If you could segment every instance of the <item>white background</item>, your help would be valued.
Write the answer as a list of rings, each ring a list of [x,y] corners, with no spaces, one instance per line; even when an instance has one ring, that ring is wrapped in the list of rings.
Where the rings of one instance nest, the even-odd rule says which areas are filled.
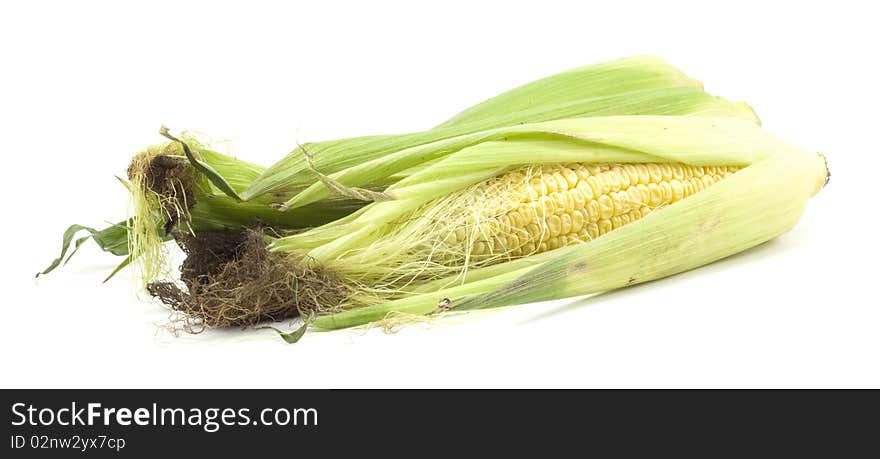
[[[880,312],[878,306],[877,180],[880,176],[876,15],[862,2],[726,2],[556,2],[544,0],[525,3],[312,2],[312,7],[285,2],[95,2],[21,2],[0,6],[0,119],[3,196],[1,386],[18,387],[880,387]],[[406,328],[394,335],[361,330],[309,334],[298,345],[286,345],[269,331],[226,331],[174,338],[158,327],[168,315],[159,305],[135,297],[125,275],[102,286],[101,281],[118,260],[87,244],[70,265],[36,281],[32,276],[58,254],[61,234],[70,222],[96,226],[125,217],[127,194],[112,175],[123,175],[131,154],[162,139],[156,133],[162,122],[175,130],[192,129],[231,142],[231,151],[242,158],[269,165],[299,142],[427,129],[474,103],[528,81],[583,64],[641,53],[657,54],[705,83],[707,91],[751,103],[769,131],[827,156],[833,176],[793,231],[761,247],[696,271],[590,299],[537,304]]]

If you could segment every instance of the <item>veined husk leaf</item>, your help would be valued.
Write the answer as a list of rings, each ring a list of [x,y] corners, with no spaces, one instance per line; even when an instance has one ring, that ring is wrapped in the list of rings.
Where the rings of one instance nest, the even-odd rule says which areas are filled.
[[[570,104],[573,100],[614,95],[636,90],[676,87],[691,87],[701,89],[703,84],[655,56],[647,55],[640,55],[621,59],[585,65],[528,83],[491,98],[463,111],[437,127],[447,127],[484,122],[511,113],[532,111],[537,107],[547,108]]]
[[[296,187],[310,186],[307,190],[287,202],[287,207],[297,207],[326,198],[330,192],[309,168],[304,156],[304,150],[312,156],[315,168],[347,186],[362,187],[428,159],[405,154],[386,161],[375,161],[388,155],[451,138],[500,127],[572,117],[651,114],[660,115],[696,114],[738,117],[757,121],[753,112],[745,104],[731,102],[703,93],[701,84],[656,57],[637,56],[630,58],[577,68],[520,87],[477,105],[433,129],[419,133],[353,138],[301,146],[272,167],[240,195],[245,200],[271,192],[294,191]],[[446,151],[441,148],[427,149],[438,158]],[[429,152],[421,149],[420,154]]]
[[[314,325],[321,328],[337,328],[357,325],[383,319],[390,313],[424,314],[437,310],[440,300],[449,299],[454,310],[481,309],[577,296],[613,289],[661,278],[704,265],[767,241],[791,229],[799,218],[808,199],[822,187],[827,177],[827,170],[822,156],[806,152],[777,140],[757,128],[744,128],[730,141],[746,149],[751,143],[755,149],[742,151],[741,161],[746,167],[703,191],[654,212],[644,218],[585,243],[574,245],[484,269],[489,275],[473,276],[462,284],[444,288],[438,282],[423,292],[373,306],[363,307],[316,319]],[[690,153],[690,162],[703,164],[724,164],[734,151],[730,149],[719,149],[709,135],[703,153]],[[652,137],[642,137],[645,149],[667,161],[682,161],[682,156],[648,148]],[[701,140],[698,135],[692,142],[695,147]]]

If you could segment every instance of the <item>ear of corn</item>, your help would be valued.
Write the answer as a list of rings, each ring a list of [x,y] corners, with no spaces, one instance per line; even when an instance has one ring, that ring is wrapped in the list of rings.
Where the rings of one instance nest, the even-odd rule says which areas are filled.
[[[188,288],[180,290],[170,282],[156,282],[149,291],[173,308],[212,326],[243,325],[300,314],[322,314],[311,323],[320,328],[340,328],[380,320],[390,316],[488,308],[588,294],[661,278],[709,263],[761,243],[789,230],[828,176],[823,159],[766,134],[750,107],[705,94],[699,83],[658,59],[643,56],[579,68],[522,86],[470,108],[433,129],[424,132],[344,139],[301,146],[269,169],[210,150],[189,137],[180,140],[163,131],[174,142],[151,148],[135,158],[130,169],[133,215],[127,222],[100,231],[75,225],[65,233],[61,255],[44,273],[60,265],[73,243],[73,253],[91,236],[104,251],[127,256],[117,270],[137,258],[145,283],[165,273],[163,243],[174,236],[190,255],[180,277]],[[272,236],[246,230],[269,225]],[[203,250],[207,260],[192,256],[191,250]],[[91,235],[73,241],[81,229]],[[287,338],[295,341],[304,329]]]
[[[247,200],[270,192],[291,191],[297,187],[312,185],[296,200],[288,202],[287,207],[295,207],[326,198],[330,193],[308,168],[304,156],[306,150],[314,157],[314,168],[348,186],[363,186],[449,151],[441,141],[470,134],[513,125],[573,117],[646,114],[663,115],[695,114],[738,117],[756,121],[754,113],[744,104],[731,102],[703,93],[700,84],[659,59],[649,56],[636,57],[587,66],[565,72],[522,86],[475,106],[434,129],[420,133],[347,139],[306,145],[298,148],[271,168],[240,195]],[[437,148],[418,149],[418,153],[402,154],[381,162],[382,157],[438,142]]]

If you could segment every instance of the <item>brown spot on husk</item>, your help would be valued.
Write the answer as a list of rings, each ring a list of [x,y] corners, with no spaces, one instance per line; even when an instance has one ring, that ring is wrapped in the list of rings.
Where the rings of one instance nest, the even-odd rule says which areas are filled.
[[[246,326],[269,320],[281,320],[295,316],[336,311],[351,292],[332,272],[310,266],[306,261],[287,254],[275,253],[268,250],[262,231],[254,230],[220,233],[200,232],[197,237],[187,234],[176,235],[178,243],[188,255],[181,268],[181,279],[186,286],[185,290],[175,283],[166,281],[150,283],[147,288],[149,293],[167,305],[208,327]]]
[[[579,262],[575,263],[570,266],[566,269],[567,274],[576,274],[581,273],[589,269],[590,266],[588,262],[584,261]]]

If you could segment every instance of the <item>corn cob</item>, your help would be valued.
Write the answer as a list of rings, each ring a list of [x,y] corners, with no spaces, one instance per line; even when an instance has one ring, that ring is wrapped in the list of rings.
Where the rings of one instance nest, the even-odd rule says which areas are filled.
[[[451,251],[470,254],[471,262],[478,264],[484,260],[502,261],[552,250],[572,243],[589,241],[648,215],[652,210],[678,201],[712,185],[740,168],[735,166],[701,167],[678,163],[594,164],[543,165],[537,172],[528,167],[494,178],[465,190],[463,194],[479,195],[484,203],[499,195],[510,197],[487,213],[486,207],[481,206],[481,215],[467,214],[463,223],[439,238],[445,246],[457,246]]]

